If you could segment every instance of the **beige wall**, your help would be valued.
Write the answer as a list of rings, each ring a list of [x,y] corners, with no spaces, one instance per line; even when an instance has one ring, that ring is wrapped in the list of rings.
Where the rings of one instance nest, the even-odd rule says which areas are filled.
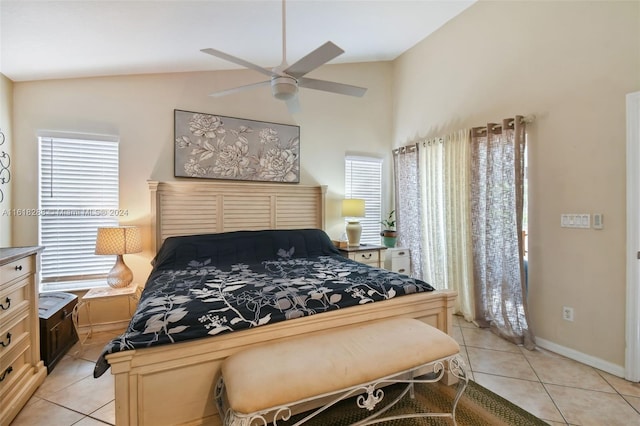
[[[122,218],[121,223],[143,226],[146,238],[146,251],[138,255],[126,255],[126,262],[133,270],[136,281],[144,282],[150,268],[149,194],[146,180],[173,180],[173,109],[179,109],[297,125],[301,126],[301,183],[328,185],[327,230],[331,237],[339,237],[344,227],[338,202],[344,195],[344,157],[347,152],[370,154],[384,158],[385,182],[390,181],[391,96],[390,77],[391,63],[325,66],[311,76],[369,87],[368,93],[361,99],[303,89],[300,95],[302,112],[293,116],[287,112],[285,104],[272,98],[269,89],[265,88],[221,98],[206,96],[213,91],[253,82],[262,77],[251,71],[236,71],[147,75],[26,82],[15,82],[14,125],[15,145],[14,208],[37,208],[38,173],[36,132],[44,130],[120,135],[120,208],[129,210],[129,216]],[[37,244],[37,217],[14,217],[14,244]]]
[[[0,153],[4,152],[9,154],[13,161],[12,147],[12,137],[13,87],[13,82],[7,78],[2,74],[0,74],[0,130],[5,134],[5,142],[0,148]],[[12,181],[7,184],[0,184],[0,189],[4,195],[3,201],[0,204],[0,247],[7,247],[11,246],[11,231],[12,217],[9,211],[11,208],[11,191]],[[10,165],[10,173],[16,169]]]
[[[37,154],[35,133],[40,130],[51,130],[114,134],[121,137],[121,206],[131,213],[123,222],[143,226],[149,238],[147,179],[173,180],[173,108],[301,125],[302,182],[329,185],[328,232],[335,238],[342,230],[338,204],[344,186],[343,161],[345,152],[375,154],[384,158],[384,182],[391,183],[389,145],[401,146],[418,136],[432,136],[516,114],[535,114],[537,118],[529,129],[530,181],[530,303],[534,330],[541,338],[620,366],[624,363],[625,223],[625,135],[624,94],[640,89],[640,7],[638,2],[478,2],[393,63],[325,66],[312,76],[370,87],[363,100],[310,91],[301,92],[303,112],[293,117],[265,91],[256,91],[213,100],[205,95],[211,91],[257,81],[256,73],[241,71],[132,76],[14,83],[13,209],[37,207]],[[603,231],[560,229],[560,213],[604,213],[605,227]],[[13,220],[13,245],[37,244],[37,220],[24,217]],[[137,281],[145,281],[151,252],[126,256]],[[575,322],[561,320],[562,305],[575,307]],[[1,107],[10,102],[3,92],[8,82],[3,78]]]
[[[542,339],[618,366],[624,365],[625,295],[625,94],[640,89],[640,2],[504,2],[480,1],[394,62],[394,124],[393,139],[396,146],[403,145],[417,137],[431,136],[520,114],[535,114],[536,120],[529,128],[529,251],[529,301],[533,330]],[[559,228],[561,213],[603,213],[605,226],[603,231]],[[575,322],[564,321],[561,317],[562,305],[575,308]]]

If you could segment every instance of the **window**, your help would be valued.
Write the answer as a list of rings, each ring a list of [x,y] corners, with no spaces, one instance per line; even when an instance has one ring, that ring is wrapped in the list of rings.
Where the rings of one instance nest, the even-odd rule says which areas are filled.
[[[380,241],[382,200],[382,160],[377,158],[347,156],[345,159],[345,198],[357,198],[365,200],[366,217],[360,220],[362,230],[361,243],[380,245]]]
[[[104,285],[104,279],[115,262],[113,256],[99,256],[94,254],[97,228],[104,226],[117,226],[120,213],[118,209],[118,144],[116,138],[100,138],[110,140],[98,140],[40,136],[39,141],[39,244],[45,247],[41,264],[42,291],[83,289]]]

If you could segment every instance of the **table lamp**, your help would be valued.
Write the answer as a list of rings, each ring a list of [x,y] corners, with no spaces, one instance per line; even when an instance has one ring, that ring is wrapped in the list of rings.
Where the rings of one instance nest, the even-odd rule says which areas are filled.
[[[120,288],[127,287],[131,282],[133,278],[132,272],[123,261],[123,254],[142,252],[142,245],[140,229],[133,226],[119,226],[117,227],[106,227],[98,228],[95,251],[95,255],[117,255],[116,263],[109,273],[107,279],[107,284],[113,288]]]
[[[360,246],[360,239],[362,231],[362,226],[356,218],[365,217],[365,199],[344,199],[342,203],[342,216],[347,218],[346,230],[348,242],[348,246]]]

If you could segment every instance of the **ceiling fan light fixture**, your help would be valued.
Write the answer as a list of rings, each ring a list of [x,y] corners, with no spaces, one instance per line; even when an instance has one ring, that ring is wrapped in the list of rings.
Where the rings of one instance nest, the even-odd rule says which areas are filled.
[[[299,87],[352,96],[362,97],[367,89],[340,83],[303,77],[308,73],[341,55],[344,51],[332,42],[328,41],[308,54],[289,66],[286,60],[286,13],[285,0],[282,0],[282,62],[276,67],[270,70],[242,59],[212,48],[202,49],[202,52],[225,60],[269,76],[270,80],[237,87],[213,93],[209,96],[216,97],[249,89],[268,84],[271,84],[272,94],[276,99],[286,101],[289,111],[293,113],[299,110],[297,94]]]
[[[272,78],[271,83],[272,93],[275,98],[282,100],[289,100],[295,97],[298,91],[298,86],[297,82],[293,77],[285,76],[280,76]]]

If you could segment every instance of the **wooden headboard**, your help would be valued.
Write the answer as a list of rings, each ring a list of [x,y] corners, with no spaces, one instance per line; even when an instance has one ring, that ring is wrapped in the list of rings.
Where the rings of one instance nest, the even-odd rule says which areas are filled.
[[[280,184],[215,181],[170,181],[166,182],[148,181],[151,195],[151,226],[153,234],[152,250],[156,253],[166,237],[246,230],[313,228],[325,229],[325,202],[326,186],[313,186],[294,184]]]

